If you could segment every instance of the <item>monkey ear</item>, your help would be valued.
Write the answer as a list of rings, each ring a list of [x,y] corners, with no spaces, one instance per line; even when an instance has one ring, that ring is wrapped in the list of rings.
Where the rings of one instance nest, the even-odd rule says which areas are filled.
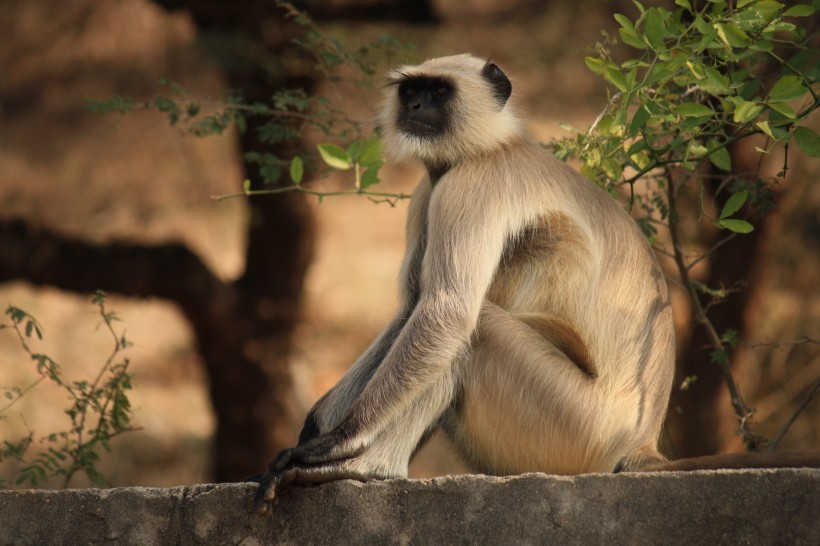
[[[503,71],[494,63],[488,61],[482,69],[481,74],[491,85],[495,96],[503,108],[512,93],[512,84]]]

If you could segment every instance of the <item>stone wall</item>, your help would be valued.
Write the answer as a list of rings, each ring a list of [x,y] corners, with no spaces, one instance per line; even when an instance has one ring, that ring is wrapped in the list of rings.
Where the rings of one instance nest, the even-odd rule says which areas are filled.
[[[456,476],[431,480],[398,480],[365,483],[342,481],[319,486],[283,488],[270,516],[260,516],[251,509],[254,484],[203,485],[165,489],[131,488],[48,491],[0,491],[0,544],[205,544],[209,545],[308,544],[565,544],[666,545],[679,544],[820,545],[820,470],[786,469],[678,473],[599,475],[561,477],[533,474],[512,477]]]

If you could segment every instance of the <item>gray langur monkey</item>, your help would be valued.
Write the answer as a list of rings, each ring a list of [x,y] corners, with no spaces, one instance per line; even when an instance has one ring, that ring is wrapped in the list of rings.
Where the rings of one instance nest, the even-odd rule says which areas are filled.
[[[436,428],[444,429],[468,464],[478,472],[500,475],[539,471],[558,474],[636,470],[664,460],[657,447],[672,384],[675,348],[672,313],[665,278],[638,226],[612,198],[529,138],[509,103],[512,83],[498,66],[469,55],[456,55],[392,71],[386,101],[379,121],[387,155],[398,161],[419,160],[428,170],[412,196],[407,225],[407,248],[400,275],[400,305],[395,317],[334,388],[322,397],[310,411],[296,447],[281,451],[270,464],[257,493],[257,506],[264,513],[278,486],[288,483],[319,483],[346,478],[362,479],[406,477],[409,460]]]

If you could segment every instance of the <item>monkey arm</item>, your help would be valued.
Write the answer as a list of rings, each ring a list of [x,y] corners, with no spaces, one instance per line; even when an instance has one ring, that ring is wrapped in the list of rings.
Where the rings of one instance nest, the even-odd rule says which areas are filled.
[[[408,212],[406,250],[400,273],[399,310],[388,325],[370,346],[357,360],[339,382],[316,403],[308,414],[299,439],[299,446],[337,427],[348,414],[353,401],[358,397],[388,353],[408,321],[420,297],[420,271],[426,245],[426,232],[427,210],[431,188],[430,180],[426,178],[420,182],[415,190]]]
[[[462,188],[448,187],[446,177],[438,185],[430,200],[427,225],[428,240],[421,266],[419,299],[412,313],[382,361],[350,407],[349,413],[336,428],[291,451],[279,464],[280,468],[300,462],[311,465],[354,457],[366,450],[388,427],[402,421],[419,399],[436,382],[447,381],[455,360],[464,353],[477,323],[482,304],[507,240],[511,226],[494,224],[493,218],[524,218],[485,209],[487,203],[499,203],[498,196],[486,196],[494,184],[483,184],[483,191],[471,188],[472,195],[466,196]],[[454,379],[449,389],[440,389],[440,395],[452,397],[455,387]],[[439,415],[429,417],[433,422]]]
[[[337,384],[314,404],[307,416],[300,435],[298,444],[302,445],[339,425],[349,412],[351,404],[360,394],[386,356],[407,322],[408,311],[403,310],[399,312],[365,352],[361,355]]]

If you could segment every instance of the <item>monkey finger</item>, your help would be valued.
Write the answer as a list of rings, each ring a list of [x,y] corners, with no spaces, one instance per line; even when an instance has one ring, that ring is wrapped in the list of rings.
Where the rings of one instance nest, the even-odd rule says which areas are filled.
[[[333,444],[333,440],[327,436],[320,436],[305,444],[280,451],[270,464],[268,468],[268,472],[274,472],[283,473],[290,465],[311,464],[321,463],[340,458],[341,457],[334,457],[331,451]]]
[[[365,474],[360,470],[355,470],[352,465],[352,460],[346,458],[345,460],[331,463],[307,466],[303,465],[290,467],[281,474],[281,480],[280,484],[320,484],[343,479],[352,479],[360,481],[365,481],[376,478],[388,478],[377,473]]]
[[[275,458],[271,462],[268,469],[268,473],[274,471],[281,472],[294,458],[297,448],[288,448],[290,449],[285,449],[279,452]]]
[[[303,445],[295,448],[296,453],[292,456],[291,461],[312,465],[320,465],[324,463],[342,462],[359,456],[366,450],[367,446],[364,442],[355,444],[337,430],[318,437]]]
[[[279,474],[273,473],[266,473],[262,479],[257,490],[254,502],[254,506],[258,513],[263,515],[269,512],[275,497],[276,489],[281,482]]]

